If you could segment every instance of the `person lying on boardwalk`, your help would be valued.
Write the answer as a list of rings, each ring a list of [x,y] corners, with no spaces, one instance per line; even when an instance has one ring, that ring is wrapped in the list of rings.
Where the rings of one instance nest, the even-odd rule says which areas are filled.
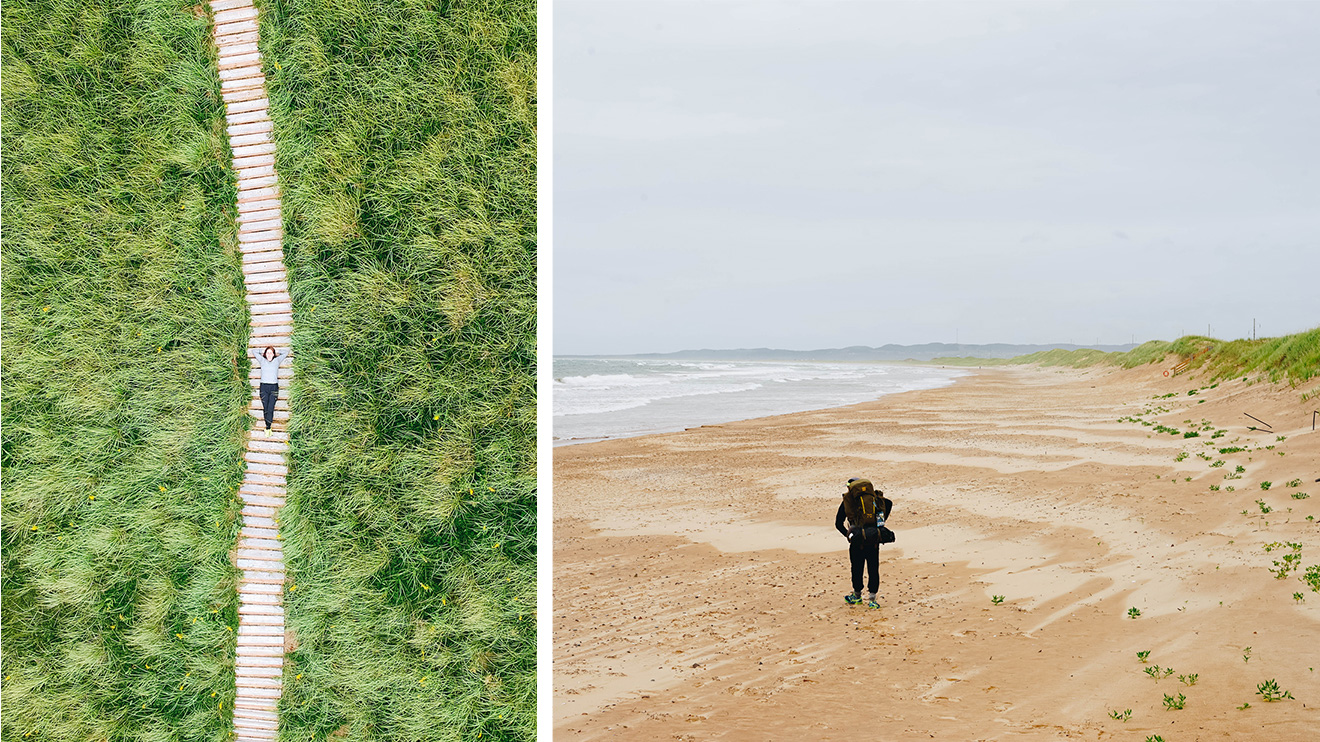
[[[267,346],[260,355],[256,355],[255,348],[251,351],[261,370],[259,393],[262,404],[267,438],[272,435],[271,429],[273,421],[276,402],[279,393],[278,378],[278,370],[284,358],[290,356],[290,350],[287,349],[277,354],[273,346]]]
[[[880,580],[879,573],[879,547],[882,542],[882,532],[889,536],[888,529],[883,526],[893,506],[892,501],[884,497],[882,492],[875,490],[868,479],[853,478],[848,481],[848,491],[844,493],[836,515],[836,529],[849,540],[849,551],[853,592],[844,598],[850,604],[861,603],[863,567],[869,572],[867,586],[869,594],[868,607],[879,608],[876,598]],[[849,528],[843,527],[846,518]]]

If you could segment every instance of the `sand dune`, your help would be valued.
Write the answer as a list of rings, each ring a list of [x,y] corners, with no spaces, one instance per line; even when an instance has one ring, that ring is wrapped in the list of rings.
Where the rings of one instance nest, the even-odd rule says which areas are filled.
[[[1128,371],[986,370],[946,388],[891,396],[872,403],[555,450],[555,738],[565,740],[843,740],[864,736],[889,740],[1142,739],[1158,733],[1167,740],[1320,740],[1320,595],[1292,574],[1278,581],[1269,569],[1290,547],[1266,553],[1267,542],[1302,543],[1302,568],[1320,562],[1320,479],[1320,435],[1310,430],[1311,410],[1296,389],[1274,385],[1164,378],[1152,367]],[[849,607],[846,544],[831,522],[848,476],[868,476],[892,498],[898,543],[882,549],[882,609]],[[1271,678],[1296,698],[1268,704],[1255,691]],[[1125,419],[1130,415],[1178,429],[1174,436]],[[1246,411],[1272,424],[1273,432],[1250,431]],[[1143,671],[1157,664],[1176,673],[1156,681]],[[1186,708],[1166,710],[1162,699],[1182,693]],[[1233,445],[1249,450],[1221,456],[1216,449]],[[1131,708],[1127,722],[1108,718]]]

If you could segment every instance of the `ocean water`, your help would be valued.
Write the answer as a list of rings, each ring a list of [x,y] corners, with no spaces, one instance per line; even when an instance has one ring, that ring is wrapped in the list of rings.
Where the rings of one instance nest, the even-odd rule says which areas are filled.
[[[887,394],[941,387],[970,372],[966,370],[870,363],[762,362],[708,362],[700,361],[555,358],[553,368],[553,434],[556,445],[679,430],[704,425],[867,402]]]

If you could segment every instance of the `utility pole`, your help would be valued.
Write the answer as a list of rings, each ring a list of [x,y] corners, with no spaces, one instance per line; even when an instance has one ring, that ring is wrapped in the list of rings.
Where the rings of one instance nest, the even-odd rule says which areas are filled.
[[[1257,319],[1253,318],[1253,334],[1252,338],[1254,342],[1257,338],[1257,333],[1256,320]]]

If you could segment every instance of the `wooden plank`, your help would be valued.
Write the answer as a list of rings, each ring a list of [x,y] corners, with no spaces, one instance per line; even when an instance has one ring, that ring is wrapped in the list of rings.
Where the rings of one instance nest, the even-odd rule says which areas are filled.
[[[252,493],[244,493],[240,492],[243,502],[248,504],[276,508],[281,507],[284,503],[284,499],[270,496]]]
[[[245,292],[248,296],[249,303],[254,303],[253,299],[263,294],[280,294],[284,296],[276,298],[268,297],[256,300],[268,302],[273,300],[282,301],[289,301],[287,280],[275,280],[271,281],[245,281]]]
[[[232,137],[257,133],[273,131],[273,124],[268,118],[247,123],[235,124],[229,124],[226,128],[228,136]]]
[[[278,538],[267,538],[240,534],[238,545],[240,555],[246,549],[263,550],[268,552],[272,552],[278,557],[282,558],[281,553],[281,544]]]
[[[283,643],[283,636],[274,633],[262,634],[246,634],[246,633],[236,638],[236,646],[243,647],[249,647],[255,649],[259,649],[279,645],[282,649]]]
[[[247,504],[243,504],[241,512],[245,522],[253,522],[255,525],[256,519],[265,519],[270,521],[278,528],[278,524],[273,522],[278,516],[276,507]]]
[[[282,596],[283,592],[283,585],[264,583],[247,583],[242,585],[240,594],[269,594],[278,596]]]
[[[235,148],[240,147],[256,145],[267,143],[272,141],[272,131],[260,131],[255,133],[232,136],[229,137],[231,147]]]
[[[277,176],[271,175],[266,176],[246,177],[242,178],[237,181],[237,186],[240,191],[250,191],[274,187],[277,182]],[[265,133],[248,137],[242,137],[238,139],[251,139],[255,137],[265,137],[268,142],[269,138]],[[243,146],[260,146],[257,142]],[[246,200],[255,200],[250,198]]]
[[[284,497],[284,491],[282,487],[266,484],[255,483],[248,481],[245,475],[245,481],[243,481],[237,491],[238,495],[254,495],[266,497]],[[274,505],[266,505],[269,507],[277,507]]]
[[[240,242],[240,250],[243,256],[244,265],[269,262],[276,262],[283,263],[283,255],[282,240],[278,239],[271,240],[249,240]]]
[[[234,158],[244,158],[264,154],[271,154],[275,152],[275,147],[273,143],[268,143],[238,147],[231,147],[231,151]],[[243,200],[241,194],[239,200]],[[251,196],[248,200],[252,200]]]
[[[276,232],[282,231],[283,221],[278,210],[261,212],[268,215],[263,218],[259,218],[254,215],[239,214],[238,222],[240,233],[261,232],[261,231]]]
[[[251,337],[283,337],[287,338],[291,336],[292,326],[287,324],[267,324],[257,325],[253,324]]]
[[[256,53],[259,53],[259,48],[256,41],[237,43],[232,42],[221,45],[217,45],[219,59],[223,59]]]
[[[249,309],[249,313],[253,315],[274,314],[287,314],[291,312],[291,303],[287,302],[267,302],[258,304],[250,304]]]
[[[257,24],[254,20],[246,19],[220,23],[216,23],[214,27],[217,46],[226,43],[222,37],[246,33],[258,33],[259,29]]]
[[[244,270],[244,280],[246,284],[250,285],[274,283],[283,283],[287,282],[287,272],[281,267],[274,270],[261,272]]]
[[[257,17],[257,11],[255,7],[248,6],[234,9],[221,10],[213,15],[213,22],[217,27],[221,27],[222,25],[243,20],[255,20]]]
[[[281,600],[279,594],[267,592],[263,593],[251,592],[240,593],[240,598],[241,604],[245,603],[275,605],[281,605]]]
[[[254,53],[228,55],[220,54],[217,61],[217,67],[218,71],[224,71],[237,68],[244,68],[254,66],[261,70],[262,64],[262,58],[259,52]]]
[[[236,711],[233,716],[251,720],[278,721],[278,715],[273,712],[249,711],[238,712]]]
[[[251,0],[212,0],[209,4],[213,12],[223,11],[243,7],[253,7]]]
[[[247,450],[252,451],[274,452],[281,453],[287,451],[287,444],[283,440],[269,439],[261,438],[247,441]]]
[[[240,170],[249,167],[274,166],[275,158],[270,154],[233,160],[232,165],[235,170]],[[255,111],[248,114],[237,114],[241,116],[256,115],[264,115],[263,112]],[[281,205],[278,200],[271,200],[272,208],[277,208]]]
[[[255,61],[238,67],[219,70],[218,76],[222,82],[222,87],[224,83],[233,83],[240,80],[252,78],[257,78],[260,82],[264,83],[264,73],[260,64]]]
[[[283,583],[285,579],[283,572],[252,570],[247,570],[241,579],[248,582],[267,583]]]
[[[282,614],[250,613],[242,619],[246,625],[254,627],[271,627],[283,629],[284,624],[284,618]]]
[[[238,203],[243,203],[262,200],[279,198],[279,192],[277,188],[272,187],[263,189],[251,189],[246,192],[240,192],[238,195]],[[270,151],[273,151],[273,147]]]
[[[276,218],[269,218],[261,220],[254,220],[248,221],[243,219],[239,219],[239,233],[268,232],[278,232],[282,230],[282,219]]]
[[[245,32],[233,33],[216,37],[216,46],[220,49],[231,46],[250,44],[256,44],[259,40],[259,33],[256,31],[243,31]]]
[[[236,177],[240,180],[244,180],[249,181],[258,178],[263,178],[278,177],[273,165],[266,165],[264,166],[250,166],[241,168],[235,167]],[[279,207],[276,207],[277,212]]]
[[[256,99],[268,99],[264,88],[240,88],[242,89],[222,90],[222,100],[228,105]]]
[[[272,198],[255,201],[248,201],[243,203],[238,206],[238,213],[242,214],[270,210],[281,211],[281,202],[277,199]],[[265,160],[264,165],[269,165],[273,167],[273,158],[269,157],[260,157],[258,158],[249,158],[245,161],[252,163],[252,166],[262,166],[261,160]]]
[[[269,101],[267,97],[263,95],[251,96],[229,102],[229,98],[226,98],[226,112],[232,114],[237,114],[249,112],[261,112],[268,115]]]
[[[266,241],[278,240],[282,242],[283,233],[281,229],[271,230],[250,230],[244,227],[240,227],[239,232],[240,250],[243,243],[251,244]]]
[[[281,464],[285,463],[285,456],[275,453],[265,453],[261,452],[245,451],[244,458],[247,462],[270,464]]]
[[[264,76],[258,76],[234,78],[223,80],[221,85],[222,95],[226,92],[234,92],[242,90],[264,90]],[[231,147],[236,144],[231,141]]]
[[[249,473],[276,476],[287,476],[287,467],[283,465],[254,463],[247,463],[247,470]]]
[[[238,632],[240,636],[274,636],[283,637],[283,631],[278,627],[270,626],[248,625],[240,625]]]
[[[277,719],[242,717],[236,712],[234,715],[234,723],[236,731],[240,735],[258,730],[276,730],[278,723]]]

